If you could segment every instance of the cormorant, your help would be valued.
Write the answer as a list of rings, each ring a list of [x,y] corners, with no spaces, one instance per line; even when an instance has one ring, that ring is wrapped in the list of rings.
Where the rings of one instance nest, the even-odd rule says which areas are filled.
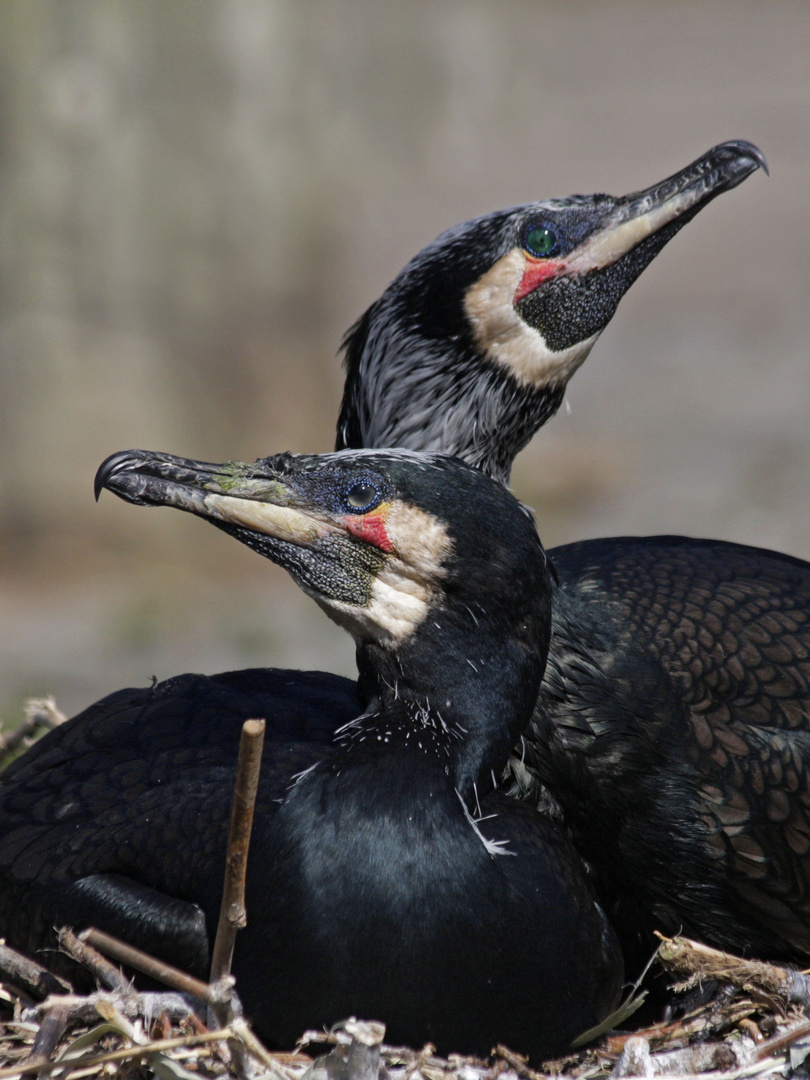
[[[329,677],[297,674],[293,702],[269,721],[247,877],[247,926],[237,937],[234,965],[238,990],[259,1034],[276,1045],[291,1045],[303,1031],[355,1014],[385,1020],[390,1041],[420,1045],[429,1039],[445,1051],[485,1054],[500,1040],[540,1061],[563,1051],[613,1006],[623,977],[620,950],[564,831],[548,817],[498,791],[497,779],[535,704],[551,627],[548,569],[532,519],[502,486],[456,460],[432,454],[352,451],[316,456],[279,455],[251,464],[214,465],[132,450],[109,458],[96,481],[136,505],[170,505],[202,516],[284,568],[322,608],[355,637],[365,709],[350,720],[330,707]],[[93,923],[204,975],[219,909],[236,751],[244,713],[266,704],[245,683],[189,675],[145,690],[120,690],[49,734],[9,768],[0,787],[3,934],[18,946],[42,945],[52,925]]]
[[[553,638],[534,716],[511,761],[514,793],[530,800],[554,795],[623,945],[629,972],[637,974],[655,946],[654,929],[693,937],[741,953],[805,964],[810,953],[810,564],[788,556],[721,542],[656,537],[595,540],[551,549]],[[750,142],[723,143],[663,183],[622,199],[600,196],[556,200],[499,212],[450,229],[415,258],[346,336],[347,380],[336,445],[403,445],[451,452],[506,482],[514,456],[560,404],[568,379],[608,320],[623,292],[669,238],[714,195],[738,183],[766,161]]]

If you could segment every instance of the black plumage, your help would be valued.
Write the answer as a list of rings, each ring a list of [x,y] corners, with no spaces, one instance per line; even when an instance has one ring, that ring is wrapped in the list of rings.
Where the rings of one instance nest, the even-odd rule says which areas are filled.
[[[801,560],[726,543],[655,537],[587,541],[554,549],[553,624],[547,669],[532,722],[512,759],[513,793],[530,800],[552,797],[559,803],[622,941],[630,973],[637,973],[655,946],[652,929],[694,937],[745,954],[804,963],[810,951],[810,567]],[[553,350],[537,353],[540,376],[514,378],[502,351],[499,363],[475,345],[466,296],[526,233],[526,224],[540,221],[565,236],[561,250],[581,257],[591,243],[603,244],[622,227],[622,207],[650,214],[697,183],[703,192],[688,214],[765,163],[758,149],[741,142],[723,144],[662,184],[623,200],[597,196],[520,207],[455,227],[416,257],[357,325],[346,341],[347,382],[337,444],[424,444],[450,451],[506,481],[515,455],[559,404],[577,355],[555,368]],[[543,341],[561,348],[610,317],[622,292],[686,216],[676,217],[636,246],[610,241],[616,260],[582,273],[558,266],[523,300],[506,298],[517,319],[530,318]],[[452,310],[448,334],[442,339],[443,312]]]
[[[328,676],[255,671],[213,677],[187,676],[144,690],[120,690],[50,734],[8,770],[0,787],[3,932],[18,946],[43,945],[53,923],[91,921],[203,976],[220,902],[226,832],[237,744],[243,718],[272,704],[248,872],[248,926],[238,937],[233,968],[246,1009],[267,1041],[288,1046],[305,1028],[331,1023],[351,1013],[385,1019],[390,1039],[484,1054],[500,1039],[540,1060],[562,1051],[615,1003],[623,972],[614,936],[586,884],[584,871],[564,832],[544,816],[498,791],[495,780],[533,707],[544,666],[550,622],[547,563],[531,520],[501,486],[459,462],[435,456],[347,452],[315,458],[272,457],[252,466],[210,466],[135,451],[112,459],[101,471],[102,483],[131,502],[171,505],[200,514],[286,568],[316,601],[355,636],[365,709],[360,716],[346,682]]]
[[[555,571],[552,637],[546,671],[533,718],[512,761],[513,791],[531,800],[548,788],[560,802],[576,845],[593,872],[595,886],[619,934],[630,972],[640,969],[654,944],[653,930],[687,935],[745,955],[800,963],[810,952],[810,566],[800,559],[730,543],[671,537],[625,537],[566,545],[549,551]]]

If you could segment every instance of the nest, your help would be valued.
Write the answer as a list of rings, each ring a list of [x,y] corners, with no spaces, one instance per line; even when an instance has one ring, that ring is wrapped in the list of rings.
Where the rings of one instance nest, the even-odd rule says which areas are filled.
[[[290,1052],[268,1052],[243,1018],[229,975],[216,985],[200,983],[153,960],[152,977],[161,969],[168,984],[185,990],[139,991],[88,941],[100,939],[115,952],[113,940],[88,931],[79,938],[65,930],[59,935],[62,949],[91,971],[101,988],[88,995],[75,995],[68,983],[30,959],[0,945],[0,1010],[5,1014],[0,1029],[0,1078],[56,1076],[61,1080],[112,1076],[182,1080],[204,1077],[233,1077],[247,1080],[531,1080],[551,1077],[593,1080],[598,1077],[683,1076],[722,1080],[771,1075],[784,1076],[800,1068],[810,1053],[810,1025],[805,1010],[810,1002],[810,979],[789,969],[742,959],[681,938],[663,939],[656,962],[682,977],[673,990],[683,993],[713,987],[708,999],[676,1020],[631,1033],[612,1032],[602,1036],[596,1044],[535,1071],[521,1056],[504,1046],[494,1047],[489,1061],[456,1055],[441,1059],[430,1045],[417,1049],[386,1045],[382,1023],[349,1019],[330,1031],[309,1031]]]

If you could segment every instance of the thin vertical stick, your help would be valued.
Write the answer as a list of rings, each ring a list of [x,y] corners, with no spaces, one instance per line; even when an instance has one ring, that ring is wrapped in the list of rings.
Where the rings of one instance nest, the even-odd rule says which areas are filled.
[[[224,888],[210,971],[210,984],[215,984],[230,973],[236,934],[237,930],[246,925],[245,896],[245,881],[249,844],[259,777],[266,721],[262,719],[250,719],[244,722],[240,743],[227,849]]]

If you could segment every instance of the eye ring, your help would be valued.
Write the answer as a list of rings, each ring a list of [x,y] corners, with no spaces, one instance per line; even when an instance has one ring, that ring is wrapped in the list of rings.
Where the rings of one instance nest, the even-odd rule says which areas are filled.
[[[343,496],[344,504],[349,511],[355,513],[366,513],[375,507],[381,499],[381,493],[376,485],[369,478],[362,477],[354,480],[346,489]]]
[[[538,258],[544,258],[555,254],[559,248],[559,241],[554,231],[542,223],[530,223],[524,232],[523,245],[528,252]]]

